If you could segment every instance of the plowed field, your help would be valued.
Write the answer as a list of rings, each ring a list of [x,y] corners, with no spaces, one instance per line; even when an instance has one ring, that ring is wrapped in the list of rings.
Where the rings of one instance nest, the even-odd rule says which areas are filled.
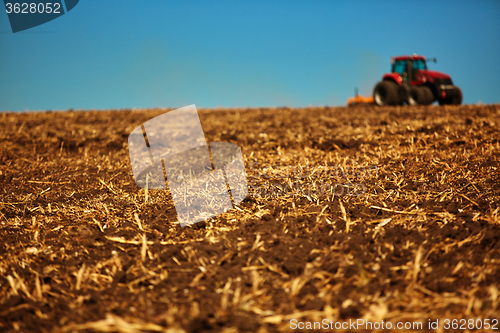
[[[0,114],[0,331],[5,332],[265,332],[288,331],[333,331],[336,324],[344,331],[373,331],[381,322],[388,323],[422,323],[422,330],[429,330],[429,322],[439,321],[439,331],[446,331],[446,321],[473,320],[476,328],[488,318],[491,328],[500,315],[500,105],[462,106],[200,110],[200,119],[208,141],[231,141],[243,148],[250,193],[237,208],[193,226],[179,227],[170,192],[140,189],[133,181],[126,138],[135,127],[167,110],[12,113]],[[348,320],[376,324],[373,330],[368,326],[347,327]]]

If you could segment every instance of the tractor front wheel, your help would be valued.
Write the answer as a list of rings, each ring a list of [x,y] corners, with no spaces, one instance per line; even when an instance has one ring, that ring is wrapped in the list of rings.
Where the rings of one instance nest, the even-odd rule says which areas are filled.
[[[451,96],[446,98],[447,99],[439,99],[438,101],[440,105],[461,105],[463,97],[461,89],[459,87],[455,87],[451,92]]]
[[[374,100],[376,104],[380,106],[393,105],[400,105],[401,103],[399,96],[398,87],[396,83],[389,81],[385,80],[380,82],[375,86],[373,94]]]
[[[456,92],[453,98],[452,99],[452,104],[457,105],[461,105],[462,103],[463,97],[461,89],[459,87],[455,87],[455,92]]]

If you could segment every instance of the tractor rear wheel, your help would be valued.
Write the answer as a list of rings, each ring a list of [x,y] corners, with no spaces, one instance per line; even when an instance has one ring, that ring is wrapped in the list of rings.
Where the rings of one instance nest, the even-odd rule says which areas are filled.
[[[402,84],[398,86],[398,93],[400,101],[400,104],[407,103],[405,104],[409,104],[409,95],[411,87],[411,86],[403,84]]]
[[[422,86],[418,88],[420,89],[419,94],[420,94],[419,99],[419,104],[426,105],[430,105],[434,101],[434,97],[432,92],[430,88],[426,86]]]
[[[374,100],[376,104],[380,106],[393,105],[400,105],[401,103],[398,91],[398,87],[396,83],[389,81],[385,80],[380,82],[375,86],[373,94]]]
[[[417,87],[412,87],[409,92],[408,103],[410,105],[429,105],[434,101],[434,97],[430,88],[426,86],[415,86]]]
[[[420,99],[419,94],[418,87],[412,87],[409,89],[408,96],[408,104],[414,106],[419,104]]]

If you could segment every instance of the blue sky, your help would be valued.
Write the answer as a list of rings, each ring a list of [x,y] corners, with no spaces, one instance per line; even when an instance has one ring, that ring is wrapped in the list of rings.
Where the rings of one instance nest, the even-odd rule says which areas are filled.
[[[13,35],[5,11],[0,12],[0,111],[175,107],[194,104],[198,107],[228,107],[344,105],[356,85],[364,95],[371,95],[373,87],[389,69],[391,56],[415,53],[438,58],[438,64],[431,63],[429,68],[450,74],[456,84],[463,89],[464,103],[500,103],[500,1],[312,1],[274,0],[256,1],[82,0],[71,12],[45,24]]]

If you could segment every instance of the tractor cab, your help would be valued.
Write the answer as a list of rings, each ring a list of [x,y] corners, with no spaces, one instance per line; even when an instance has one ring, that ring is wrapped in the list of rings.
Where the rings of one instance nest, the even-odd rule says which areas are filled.
[[[392,68],[391,72],[399,74],[401,77],[403,82],[413,82],[416,78],[417,71],[422,70],[428,70],[425,57],[419,56],[403,56],[401,57],[392,58]]]

